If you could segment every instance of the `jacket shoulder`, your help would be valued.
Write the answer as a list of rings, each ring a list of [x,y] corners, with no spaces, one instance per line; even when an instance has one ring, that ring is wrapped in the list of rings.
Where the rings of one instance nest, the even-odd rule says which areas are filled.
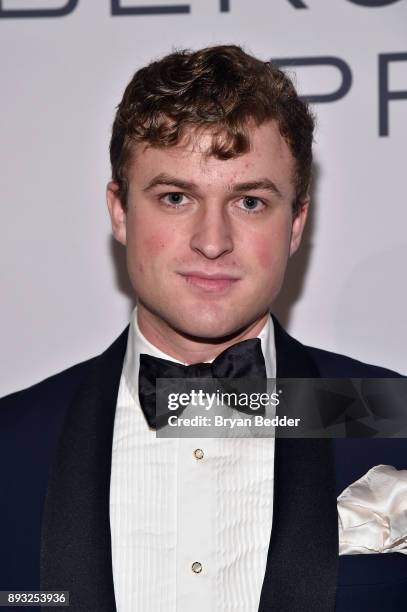
[[[304,346],[318,367],[321,377],[331,378],[340,377],[371,378],[393,378],[400,377],[400,374],[389,369],[374,365],[365,363],[350,357],[310,346]]]
[[[0,400],[0,485],[7,494],[2,501],[0,508],[0,538],[4,552],[0,560],[0,587],[4,590],[37,590],[39,586],[39,555],[43,506],[47,488],[49,470],[66,414],[78,390],[92,368],[94,358],[73,366],[28,388],[9,395]]]
[[[60,409],[68,405],[73,398],[77,390],[90,371],[97,357],[94,357],[83,362],[76,364],[29,387],[6,396],[0,399],[0,421],[2,429],[8,425],[29,417],[30,413],[35,413],[36,419],[41,419],[41,414],[47,419],[46,415],[50,409],[53,411],[59,407]]]

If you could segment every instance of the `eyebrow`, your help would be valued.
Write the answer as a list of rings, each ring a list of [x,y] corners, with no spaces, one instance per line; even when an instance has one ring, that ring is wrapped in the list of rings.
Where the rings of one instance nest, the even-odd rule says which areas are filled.
[[[145,188],[143,188],[143,191],[147,191],[155,187],[160,185],[164,185],[173,186],[183,190],[196,190],[197,186],[192,182],[186,181],[173,176],[169,175],[165,173],[160,173],[151,179]]]
[[[267,178],[263,178],[258,180],[238,183],[231,186],[231,190],[234,192],[245,192],[255,190],[264,190],[269,191],[281,198],[282,194],[281,192],[273,181]]]
[[[281,192],[273,181],[267,178],[262,178],[257,180],[237,183],[228,186],[228,191],[235,193],[243,193],[254,190],[264,190],[269,191],[280,198],[283,197]],[[191,191],[198,191],[198,187],[195,183],[185,180],[176,177],[165,173],[160,173],[151,179],[143,191],[147,191],[157,186],[161,185],[172,186],[182,190]]]

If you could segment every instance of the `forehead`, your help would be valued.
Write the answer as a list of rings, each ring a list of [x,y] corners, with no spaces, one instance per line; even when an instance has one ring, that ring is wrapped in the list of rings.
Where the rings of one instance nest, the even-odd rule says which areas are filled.
[[[213,186],[225,182],[253,180],[264,176],[278,183],[284,192],[294,183],[295,161],[285,140],[281,135],[276,121],[269,121],[260,125],[248,124],[247,129],[250,145],[248,151],[226,160],[218,158],[211,153],[214,135],[213,130],[206,129],[188,128],[184,133],[180,141],[175,146],[157,147],[144,143],[139,143],[135,146],[128,170],[130,180],[150,180],[154,174],[163,172],[182,175],[182,177],[196,182],[209,183]]]

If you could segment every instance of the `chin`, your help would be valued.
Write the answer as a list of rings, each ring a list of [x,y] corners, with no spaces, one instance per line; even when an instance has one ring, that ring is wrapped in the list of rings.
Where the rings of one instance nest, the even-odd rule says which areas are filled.
[[[186,336],[197,339],[219,341],[223,341],[227,338],[236,335],[245,327],[249,324],[238,321],[234,321],[229,317],[223,320],[221,318],[213,316],[196,316],[195,314],[194,318],[188,317],[178,320],[173,327],[180,333]]]

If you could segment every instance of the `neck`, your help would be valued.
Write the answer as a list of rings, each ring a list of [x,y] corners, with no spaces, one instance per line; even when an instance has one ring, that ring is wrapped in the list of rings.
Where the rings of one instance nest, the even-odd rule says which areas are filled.
[[[215,341],[206,339],[194,338],[185,335],[170,326],[164,321],[146,309],[143,305],[139,303],[137,309],[137,320],[139,328],[141,332],[147,340],[157,348],[171,357],[186,364],[190,364],[206,362],[215,358],[227,348],[241,341],[257,337],[263,328],[270,316],[268,312],[241,330],[224,338],[220,338]]]

